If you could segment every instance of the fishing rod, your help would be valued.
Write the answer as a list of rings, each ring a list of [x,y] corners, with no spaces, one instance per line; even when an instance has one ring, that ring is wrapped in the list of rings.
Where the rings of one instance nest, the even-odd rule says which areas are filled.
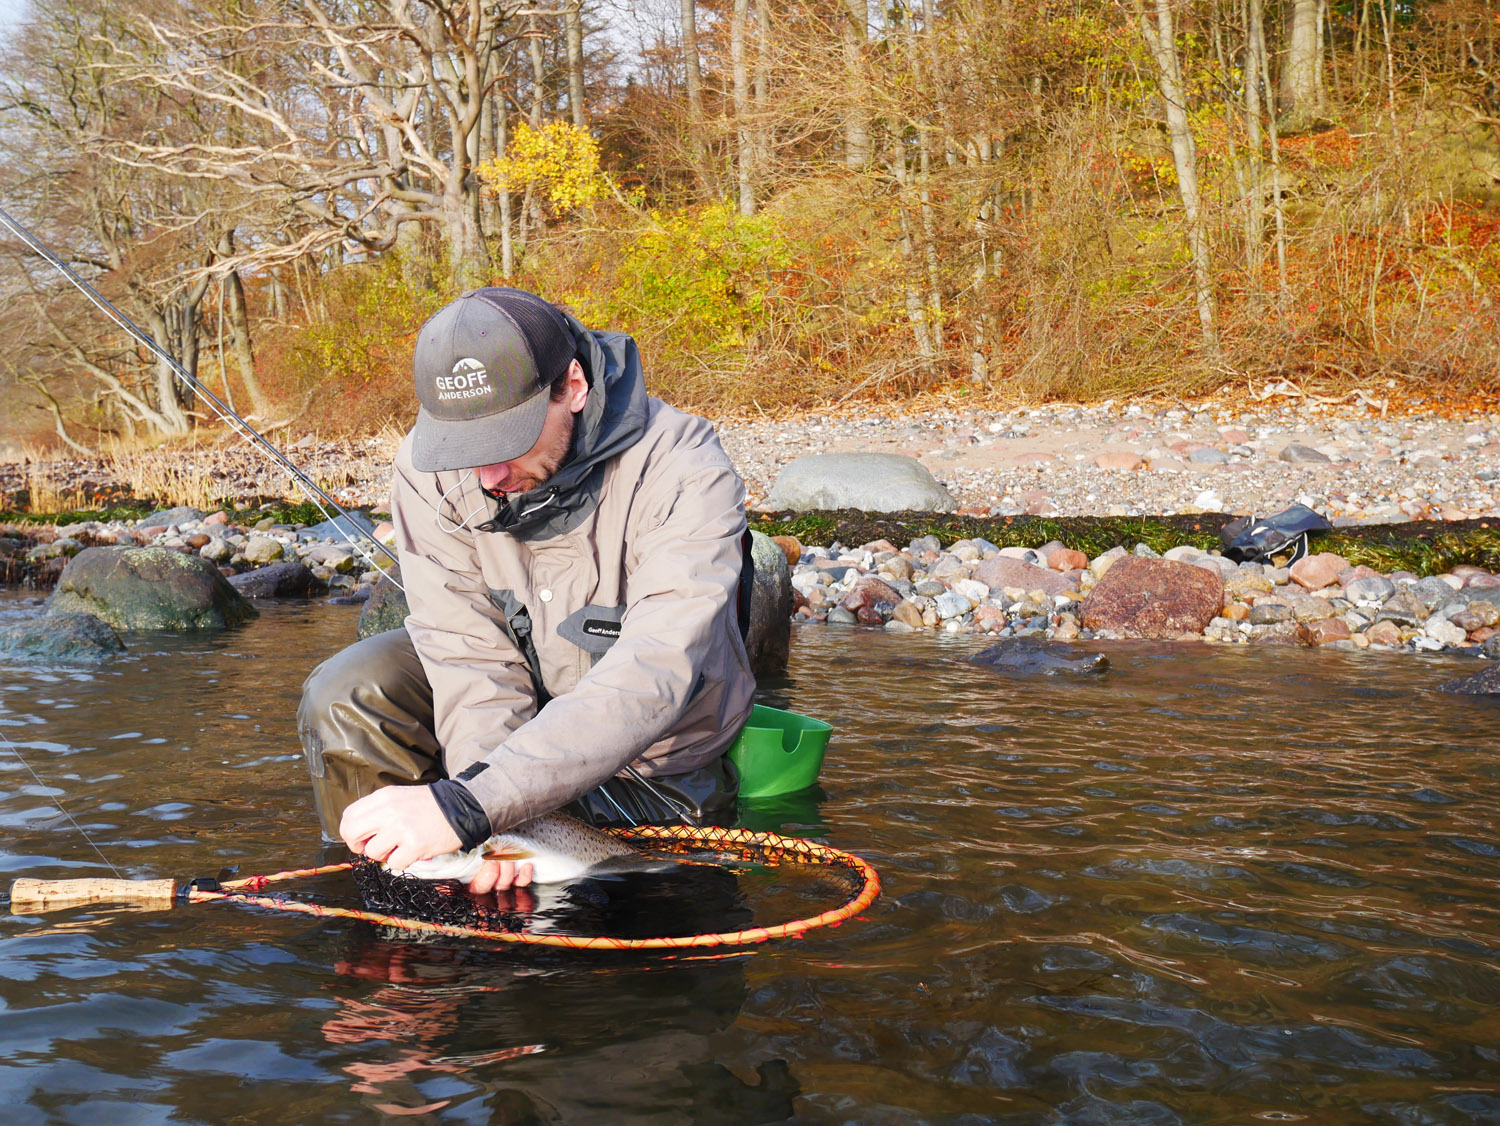
[[[357,553],[399,587],[400,583],[349,535],[324,505],[329,506],[343,516],[346,524],[360,533],[393,563],[399,565],[397,554],[361,526],[351,514],[268,439],[247,422],[241,415],[184,368],[181,363],[69,266],[55,255],[44,242],[0,207],[0,223],[61,274],[99,309],[162,362],[190,389],[208,402],[220,419],[291,475],[310,500]]]

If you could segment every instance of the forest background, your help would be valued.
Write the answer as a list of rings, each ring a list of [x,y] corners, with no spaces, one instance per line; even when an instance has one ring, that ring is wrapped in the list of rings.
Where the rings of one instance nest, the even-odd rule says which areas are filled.
[[[327,436],[369,433],[410,416],[409,349],[419,323],[464,287],[504,283],[538,291],[592,325],[629,331],[641,344],[653,393],[716,417],[932,395],[973,403],[1195,393],[1272,377],[1337,388],[1374,385],[1493,395],[1500,380],[1500,0],[654,0],[650,2],[451,0],[32,0],[0,53],[0,202],[203,382],[265,429],[295,424]],[[212,421],[204,403],[13,236],[0,244],[0,457],[172,442]]]

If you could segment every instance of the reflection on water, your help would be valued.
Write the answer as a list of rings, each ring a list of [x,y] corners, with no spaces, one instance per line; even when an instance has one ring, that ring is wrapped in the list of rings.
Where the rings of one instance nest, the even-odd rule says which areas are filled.
[[[824,837],[875,862],[888,891],[863,921],[741,956],[573,955],[406,941],[365,925],[209,905],[160,914],[76,911],[44,919],[0,918],[0,1087],[12,1121],[368,1121],[384,1116],[483,1122],[1475,1122],[1500,1120],[1500,848],[1496,702],[1441,695],[1432,686],[1468,667],[1461,659],[1114,644],[1104,677],[1023,681],[964,663],[982,643],[813,627],[795,633],[792,674],[763,695],[836,724],[821,795],[745,811],[746,824]],[[87,670],[0,665],[0,731],[35,769],[40,782],[0,743],[0,871],[4,877],[110,874],[58,802],[127,876],[272,871],[323,859],[291,718],[302,674],[353,635],[352,609],[290,604],[227,636],[137,638],[125,660]],[[773,871],[744,877],[735,896],[687,896],[705,918],[802,909],[818,889]],[[348,883],[332,875],[298,889],[318,899],[348,901]],[[643,928],[675,908],[642,896],[630,926]],[[36,598],[0,596],[0,623],[36,609]]]

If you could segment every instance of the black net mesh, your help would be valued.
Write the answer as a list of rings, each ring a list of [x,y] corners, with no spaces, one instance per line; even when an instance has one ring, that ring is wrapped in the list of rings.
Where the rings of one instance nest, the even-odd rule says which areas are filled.
[[[425,922],[472,927],[496,931],[513,932],[521,929],[521,921],[513,912],[497,910],[470,896],[461,884],[452,880],[431,881],[393,873],[382,865],[362,856],[355,856],[352,876],[368,910]]]

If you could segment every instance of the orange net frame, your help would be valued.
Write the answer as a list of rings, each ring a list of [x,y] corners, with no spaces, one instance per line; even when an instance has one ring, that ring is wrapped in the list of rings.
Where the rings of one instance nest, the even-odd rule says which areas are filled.
[[[808,918],[728,932],[670,937],[627,938],[528,933],[425,921],[373,911],[330,906],[255,894],[270,884],[350,870],[352,862],[250,877],[223,883],[217,891],[190,889],[187,895],[189,902],[234,902],[316,916],[354,919],[423,934],[439,934],[497,942],[587,950],[663,950],[693,948],[747,946],[801,934],[816,928],[837,925],[864,912],[880,894],[880,879],[873,867],[859,857],[827,845],[773,833],[713,827],[673,826],[645,826],[604,830],[624,839],[649,843],[653,849],[682,852],[704,847],[722,851],[738,851],[742,858],[770,864],[793,863],[838,869],[858,891],[842,905]]]

